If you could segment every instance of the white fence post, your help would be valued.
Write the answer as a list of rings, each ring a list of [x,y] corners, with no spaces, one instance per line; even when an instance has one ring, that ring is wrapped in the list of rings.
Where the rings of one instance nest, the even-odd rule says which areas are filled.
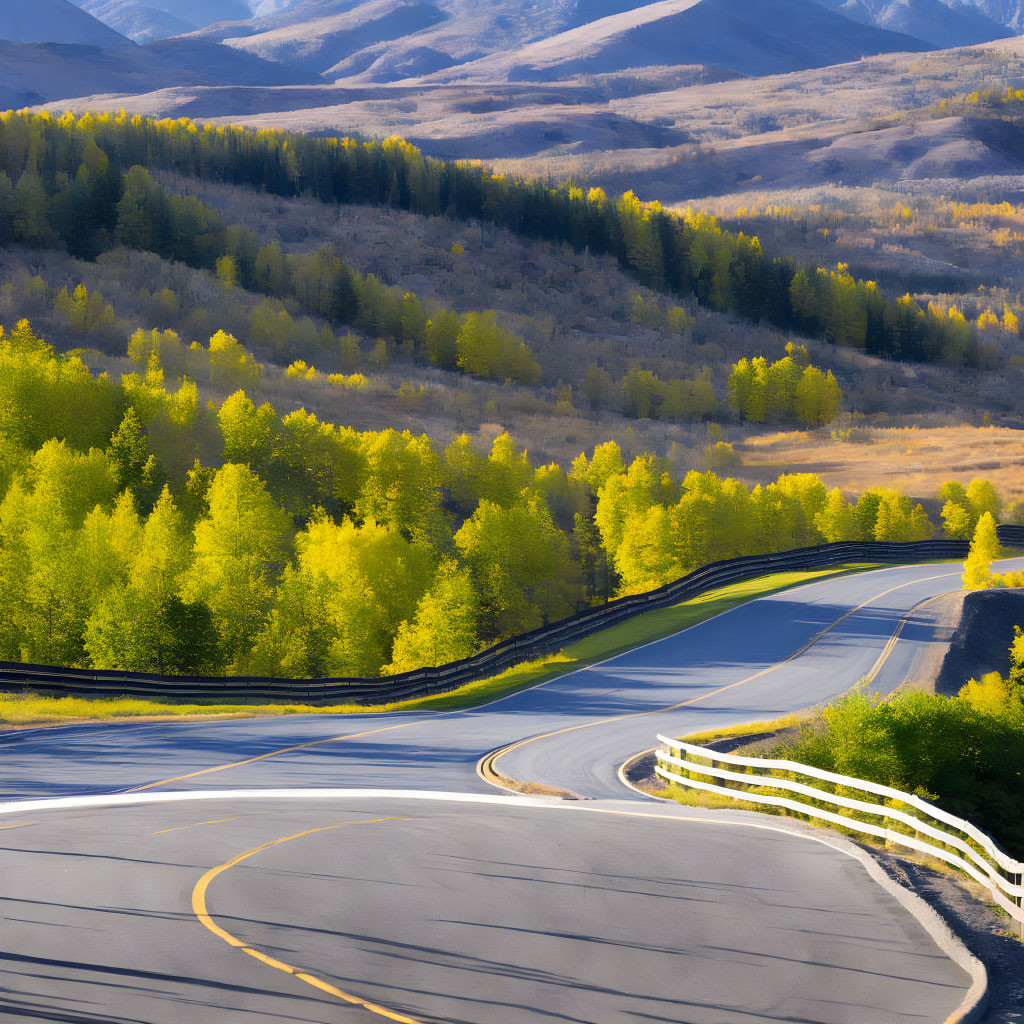
[[[989,890],[995,902],[1017,922],[1024,937],[1024,864],[1005,853],[992,838],[970,823],[910,794],[879,784],[834,773],[792,761],[747,757],[719,752],[658,735],[664,748],[657,750],[656,774],[671,783],[812,817],[932,856],[962,871]],[[881,825],[818,807],[810,800],[882,819]],[[821,786],[822,782],[866,794],[866,799],[841,796]],[[785,796],[755,792],[735,786],[784,791]],[[886,803],[886,799],[907,806],[914,814]],[[716,765],[753,769],[757,775]],[[803,776],[808,782],[796,781],[784,775]],[[700,758],[713,764],[700,764],[692,758]],[[911,829],[912,836],[894,825]]]

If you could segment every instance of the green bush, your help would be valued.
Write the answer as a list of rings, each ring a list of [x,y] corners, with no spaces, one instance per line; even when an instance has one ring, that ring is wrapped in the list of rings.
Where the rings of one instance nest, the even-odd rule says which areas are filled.
[[[1024,790],[1024,689],[992,675],[979,682],[971,681],[955,698],[902,689],[886,700],[859,687],[825,708],[821,717],[805,725],[796,736],[766,756],[789,759],[837,773],[875,782],[923,797],[989,833],[1011,853],[1024,851],[1024,819],[1021,815],[1021,794]]]

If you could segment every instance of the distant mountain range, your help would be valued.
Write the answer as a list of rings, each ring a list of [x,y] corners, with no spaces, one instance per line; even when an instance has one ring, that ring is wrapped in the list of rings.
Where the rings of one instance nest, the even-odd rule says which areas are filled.
[[[647,4],[627,0],[90,0],[0,0],[0,108],[65,102],[70,107],[193,112],[206,118],[266,115],[266,124],[279,123],[276,113],[315,110],[318,116],[302,119],[313,131],[378,130],[373,105],[378,99],[423,112],[405,121],[418,137],[448,140],[448,154],[516,155],[526,143],[532,152],[569,151],[578,146],[654,148],[681,144],[687,136],[659,117],[636,117],[628,110],[574,109],[574,104],[606,102],[610,95],[630,95],[631,82],[651,83],[654,91],[737,78],[788,74],[853,62],[868,56],[943,49],[1003,38],[1024,29],[1024,0],[660,0]],[[380,130],[387,132],[389,115],[381,115]],[[364,104],[356,121],[352,104]]]
[[[130,41],[107,25],[96,19],[66,0],[0,0],[0,39],[18,43],[70,43],[115,48],[130,45]]]
[[[203,39],[329,82],[353,79],[381,84],[431,76],[436,80],[553,80],[577,74],[601,74],[648,66],[708,65],[750,75],[785,72],[849,61],[865,55],[972,44],[1012,35],[1024,24],[1024,0],[664,0],[646,5],[632,0],[147,0],[76,0],[78,11],[66,0],[0,0],[0,37],[18,42],[75,44],[123,47],[127,38],[144,44],[169,37]]]
[[[343,14],[372,23],[377,17],[372,8],[383,6],[358,0],[73,0],[80,7],[114,30],[140,43],[232,22],[238,37],[252,36]],[[942,48],[990,40],[1024,31],[1024,0],[816,0],[819,4],[861,24],[912,36]],[[478,36],[476,46],[494,53],[502,39],[518,46],[642,6],[631,0],[435,0],[436,17],[454,23],[471,23],[489,28],[492,36]],[[413,36],[428,26],[413,11],[402,35]],[[389,31],[386,38],[391,41],[399,37]],[[409,7],[427,6],[410,2]]]
[[[830,11],[810,0],[663,0],[657,3],[604,18],[508,52],[494,54],[432,77],[489,81],[552,81],[582,74],[601,74],[644,65],[712,64],[755,76],[781,73],[845,62],[878,53],[929,49],[929,45],[913,37],[866,26]]]
[[[822,5],[857,22],[909,35],[943,48],[987,41],[1017,34],[1014,30],[984,14],[980,6],[966,2],[954,8],[942,0],[816,0]]]
[[[147,42],[193,31],[213,22],[252,18],[255,12],[245,0],[158,0],[148,3],[137,0],[73,0],[79,7],[118,32],[138,42]]]
[[[114,93],[134,94],[185,83],[193,85],[295,85],[320,81],[319,77],[287,64],[263,60],[258,56],[207,40],[188,37],[166,39],[145,46],[135,43],[66,0],[0,0],[0,108],[34,105],[55,99]]]

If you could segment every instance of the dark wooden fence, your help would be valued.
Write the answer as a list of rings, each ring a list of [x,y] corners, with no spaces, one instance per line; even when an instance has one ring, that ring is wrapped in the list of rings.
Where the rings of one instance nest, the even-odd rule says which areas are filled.
[[[743,557],[714,563],[653,591],[616,600],[512,638],[459,662],[374,679],[338,678],[308,680],[259,677],[171,677],[152,674],[65,668],[0,662],[0,692],[35,692],[48,695],[119,696],[187,701],[282,702],[320,705],[341,703],[378,704],[441,693],[496,674],[516,664],[554,652],[571,643],[650,610],[671,606],[725,584],[772,572],[807,569],[846,562],[905,562],[964,558],[969,547],[965,541],[935,540],[911,543],[849,542],[805,548],[774,554]],[[1024,546],[1024,527],[1000,526],[999,533],[1003,544]]]

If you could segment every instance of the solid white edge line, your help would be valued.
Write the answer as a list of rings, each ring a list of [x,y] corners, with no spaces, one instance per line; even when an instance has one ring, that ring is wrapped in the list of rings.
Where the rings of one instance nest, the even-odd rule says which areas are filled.
[[[819,827],[826,835],[809,834],[810,826],[793,821],[778,821],[775,817],[757,812],[721,809],[725,815],[737,815],[737,824],[756,824],[738,819],[741,814],[773,819],[771,825],[760,826],[820,842],[857,860],[865,869],[871,879],[888,892],[917,920],[944,954],[966,972],[971,979],[971,985],[960,1005],[942,1024],[977,1024],[985,1014],[989,1000],[989,986],[987,969],[982,961],[973,954],[942,917],[916,892],[901,885],[886,872],[868,851],[827,828]],[[637,758],[656,751],[655,747],[632,756],[619,766],[617,776],[624,786],[649,801],[655,801],[665,806],[683,806],[635,787],[625,776],[626,765]]]
[[[53,810],[89,809],[214,800],[395,799],[515,807],[528,807],[582,813],[600,813],[745,827],[776,832],[820,843],[858,861],[873,881],[892,896],[922,927],[943,953],[968,974],[972,983],[960,1005],[943,1024],[977,1024],[988,1005],[988,976],[984,964],[973,955],[939,915],[920,896],[896,883],[866,851],[836,834],[822,835],[796,823],[782,822],[768,816],[750,813],[766,820],[761,822],[742,819],[726,820],[674,813],[656,813],[640,810],[609,808],[551,798],[410,790],[362,789],[305,789],[180,791],[98,795],[0,802],[0,815]],[[662,804],[666,810],[677,805]]]

